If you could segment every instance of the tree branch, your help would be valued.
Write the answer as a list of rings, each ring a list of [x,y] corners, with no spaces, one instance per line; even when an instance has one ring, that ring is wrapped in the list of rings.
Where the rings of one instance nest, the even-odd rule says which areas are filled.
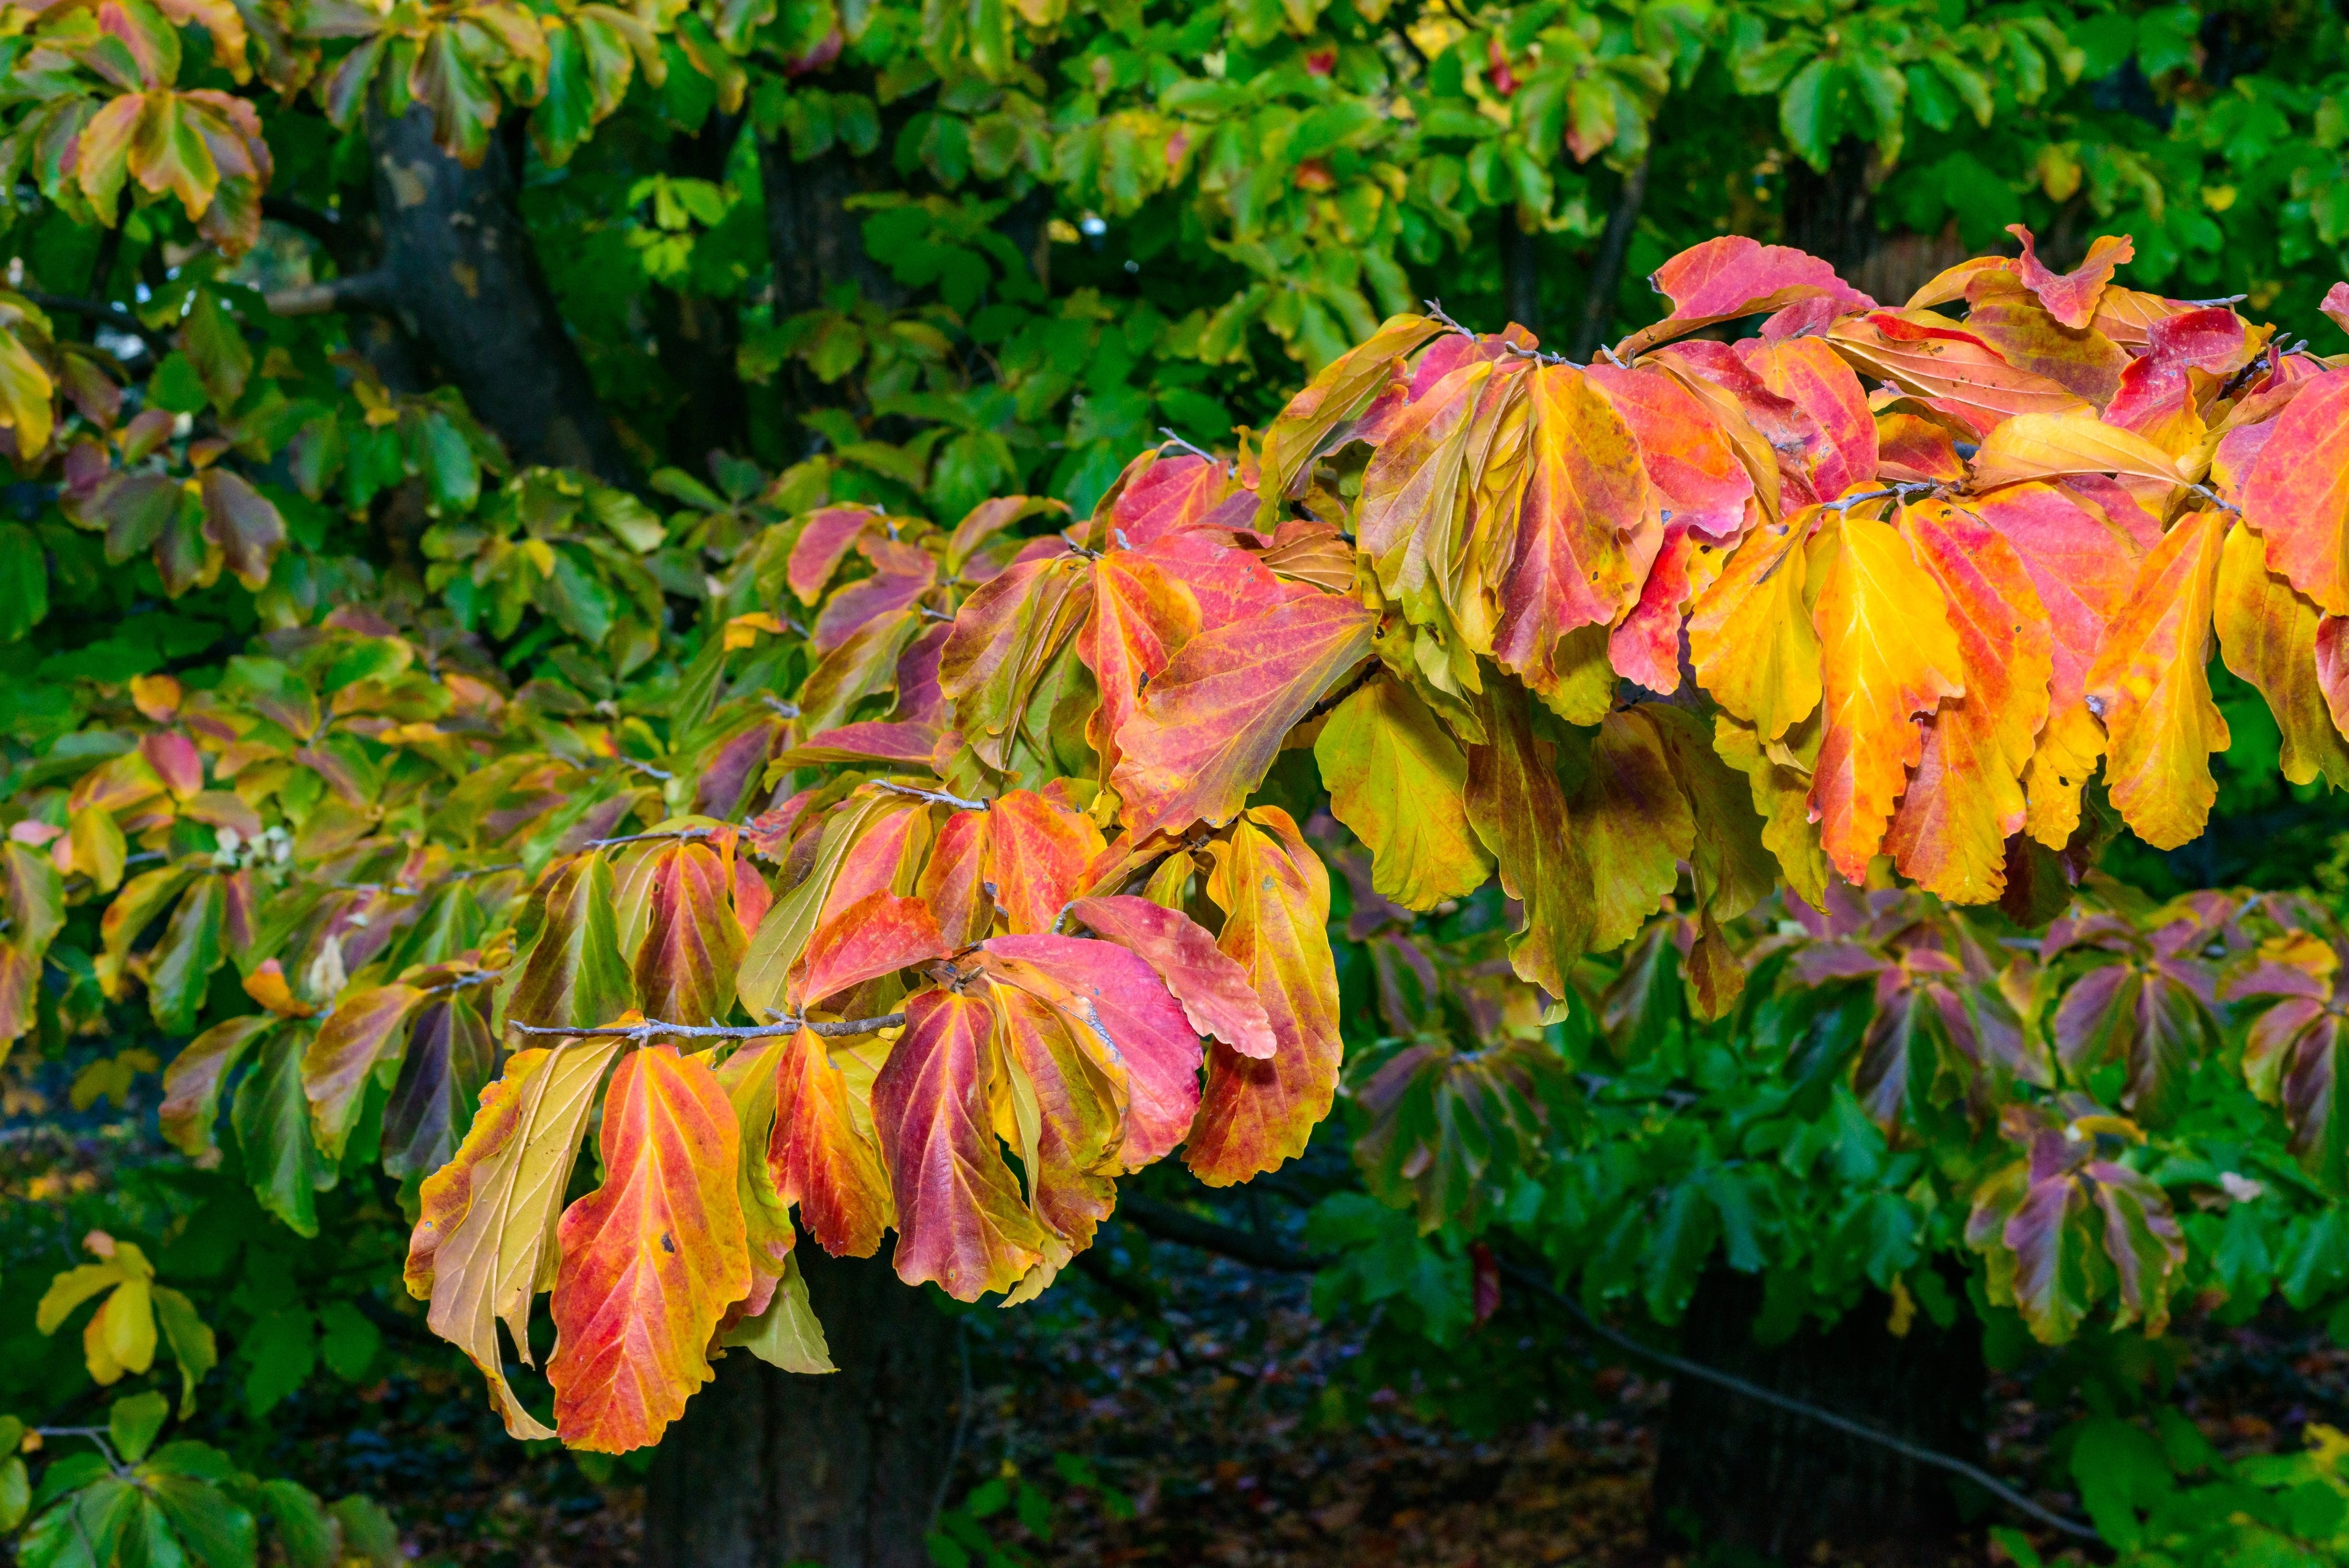
[[[128,310],[104,302],[33,290],[22,290],[21,296],[44,310],[57,314],[77,316],[94,322],[101,322],[134,335],[155,352],[167,352],[172,345],[173,334],[150,327]]]
[[[1651,154],[1645,154],[1627,173],[1615,207],[1611,210],[1588,288],[1584,317],[1571,347],[1571,358],[1586,363],[1599,347],[1611,315],[1612,300],[1630,243],[1642,208]]]
[[[339,311],[367,311],[391,315],[396,293],[394,278],[386,271],[374,270],[272,292],[264,297],[272,313],[285,317],[312,316]]]
[[[1138,1192],[1121,1193],[1116,1216],[1154,1238],[1213,1252],[1253,1267],[1277,1272],[1313,1272],[1328,1265],[1329,1260],[1292,1249],[1281,1241],[1194,1215],[1186,1210]]]

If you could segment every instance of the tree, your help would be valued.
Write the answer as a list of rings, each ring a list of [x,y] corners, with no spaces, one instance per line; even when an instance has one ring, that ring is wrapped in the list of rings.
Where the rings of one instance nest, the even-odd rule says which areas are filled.
[[[1327,1106],[1337,1068],[1319,875],[1299,826],[1317,794],[1304,742],[1399,897],[1437,902],[1499,868],[1527,909],[1516,967],[1555,997],[1584,949],[1625,941],[1671,890],[1682,813],[1706,837],[1699,914],[1716,928],[1781,877],[1822,898],[1829,864],[1863,878],[1877,848],[1952,898],[2023,899],[2059,877],[2079,834],[2065,819],[2107,731],[2116,801],[2149,842],[2190,837],[2209,805],[2189,747],[2218,733],[2196,698],[2214,562],[2267,553],[2292,589],[2271,589],[2223,639],[2272,693],[2320,767],[2309,604],[2327,606],[2323,517],[2287,495],[2231,499],[2254,438],[2333,439],[2322,417],[2274,412],[2317,363],[2267,346],[2225,309],[2107,288],[2109,245],[2074,275],[1975,267],[1942,282],[1965,325],[1920,326],[1813,264],[1728,241],[1660,271],[1674,332],[1782,306],[1767,348],[1680,344],[1630,368],[1577,369],[1400,315],[1374,333],[1376,310],[1411,301],[1399,257],[1483,254],[1470,216],[1547,227],[1582,162],[1611,158],[1615,254],[1633,257],[1657,105],[1715,108],[1698,78],[1754,57],[1757,36],[1788,74],[1744,84],[1830,169],[1864,101],[1881,162],[1906,131],[1844,59],[1845,40],[1673,12],[1570,26],[1531,13],[1435,39],[1424,67],[1379,19],[905,16],[852,38],[830,13],[74,9],[28,16],[8,142],[45,204],[23,220],[39,283],[10,308],[6,407],[20,470],[61,484],[58,511],[9,529],[15,621],[55,663],[14,691],[21,899],[8,961],[21,1033],[103,1027],[142,997],[157,1031],[201,1036],[172,1073],[174,1129],[193,1154],[223,1096],[244,1174],[278,1216],[315,1230],[320,1188],[381,1158],[417,1183],[455,1140],[502,1048],[498,1105],[535,1118],[563,1066],[624,1059],[644,1137],[709,1157],[727,1094],[737,1154],[756,1145],[764,1063],[814,1068],[813,1047],[765,1014],[876,1027],[864,1065],[894,1031],[1008,1094],[1014,1175],[984,1123],[935,1145],[989,1199],[901,1245],[959,1293],[1021,1280],[1040,1288],[1108,1203],[1111,1169],[1164,1153],[1185,1131],[1187,1159],[1216,1179],[1291,1154]],[[740,1271],[721,1196],[641,1409],[572,1409],[573,1430],[614,1444],[650,1434],[698,1378],[701,1342],[753,1299],[767,1348],[812,1365],[753,1159]],[[2026,602],[2029,562],[2000,579],[1969,579],[1954,564],[1981,533],[2101,527],[2132,573],[2074,632],[2044,758],[2031,713],[2036,655],[1963,639]],[[950,191],[970,172],[1098,202],[1174,305],[1122,318],[1080,289],[1055,301],[1014,234],[1035,206],[882,192],[869,156],[883,143]],[[697,343],[743,341],[740,363],[786,384],[795,445],[707,463],[710,484],[659,462],[675,405],[646,418],[636,297],[653,288],[672,388],[707,385]],[[1931,130],[1931,82],[2026,107],[2088,44],[2152,65],[2158,19],[2076,43],[2043,19],[1920,35],[1905,88]],[[1155,406],[1218,440],[1224,393],[1246,413],[1257,324],[1319,373],[1231,472],[1221,458],[1148,456],[1128,464],[1152,403],[1133,394],[1146,363]],[[902,309],[863,259],[775,259],[786,307],[720,321],[788,210],[863,212]],[[822,1176],[844,1241],[879,1209],[878,1156],[913,1146],[850,1106]],[[1952,603],[1906,668],[1854,670],[1806,595],[1848,642],[1884,607]],[[181,245],[254,246],[272,210],[318,238],[310,282],[239,274]],[[1730,717],[1731,776],[1717,735],[1613,708],[1617,676],[1699,692]],[[434,1310],[504,1383],[492,1320],[460,1282]],[[722,1073],[655,1043],[743,1003]],[[641,1226],[663,1195],[625,1184],[574,1207],[579,1244],[622,1208]],[[1084,998],[1107,974],[1130,1012],[1111,1066]],[[88,985],[36,987],[68,909]],[[1887,493],[1894,482],[2022,497],[2033,514]],[[1992,667],[2022,671],[1992,723],[1969,705]],[[634,227],[584,225],[615,189],[651,206]],[[815,959],[870,997],[826,1020]],[[1042,437],[1081,371],[1083,410],[1058,457]],[[1729,948],[1701,930],[1709,1006],[1725,1002]],[[1872,410],[1848,365],[1891,381],[1914,405]],[[1685,474],[1641,454],[1682,434],[1707,456]],[[2087,659],[2105,619],[2127,624],[2130,662]],[[575,1043],[633,1007],[669,1027]],[[1039,61],[1078,84],[1074,99],[1033,98]],[[1349,515],[1374,568],[1366,601],[1342,535]],[[989,895],[950,908],[953,855]],[[982,946],[978,973],[908,966]],[[2222,417],[2231,458],[2180,433]],[[843,925],[828,888],[884,900]],[[714,151],[738,109],[765,136]],[[437,1295],[440,1221],[414,1272]],[[1905,792],[1911,746],[1945,771]],[[856,958],[850,932],[886,932],[895,949]],[[856,372],[846,410],[811,387]],[[1456,801],[1429,826],[1394,802]],[[2160,276],[2183,265],[2177,244],[2146,244]],[[2206,463],[2224,505],[2190,509]],[[1777,660],[1741,669],[1750,628]]]

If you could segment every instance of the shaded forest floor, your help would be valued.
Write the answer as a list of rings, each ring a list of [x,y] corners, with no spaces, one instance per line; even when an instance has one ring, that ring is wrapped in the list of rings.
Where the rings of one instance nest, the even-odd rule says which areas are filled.
[[[1476,1437],[1413,1415],[1400,1392],[1359,1397],[1359,1337],[1329,1332],[1310,1314],[1308,1282],[1161,1245],[1147,1278],[1156,1308],[1137,1310],[1130,1274],[1120,1294],[1072,1272],[1048,1314],[974,1313],[964,1335],[971,1369],[970,1417],[958,1442],[957,1497],[992,1477],[1024,1477],[1053,1501],[1048,1539],[998,1513],[985,1526],[1011,1563],[1054,1568],[1206,1564],[1240,1568],[1704,1568],[1709,1556],[1651,1525],[1648,1490],[1670,1386],[1605,1357],[1578,1370],[1582,1407]],[[552,1447],[525,1456],[486,1419],[471,1374],[393,1377],[367,1391],[367,1411],[355,1422],[347,1398],[287,1413],[277,1460],[326,1493],[365,1489],[392,1506],[421,1559],[480,1568],[576,1568],[637,1562],[643,1485],[625,1466],[595,1481]],[[2181,1406],[2229,1453],[2296,1448],[2304,1422],[2349,1418],[2349,1355],[2323,1339],[2251,1329],[2208,1332],[2178,1377]],[[2077,1514],[2077,1499],[2044,1484],[2047,1439],[2079,1411],[2036,1409],[2017,1383],[1994,1386],[1992,1468],[2051,1507]],[[1131,1511],[1060,1479],[1053,1457],[1082,1455]],[[1951,1541],[1945,1561],[1972,1568],[2007,1561],[1980,1535]],[[2033,1532],[2051,1562],[2087,1563],[2054,1539]],[[1806,1561],[1838,1565],[1858,1560],[1824,1550]]]

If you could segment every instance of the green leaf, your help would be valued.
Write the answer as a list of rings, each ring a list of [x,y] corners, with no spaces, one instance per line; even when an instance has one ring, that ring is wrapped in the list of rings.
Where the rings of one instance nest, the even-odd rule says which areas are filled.
[[[282,1030],[265,1044],[255,1064],[240,1083],[233,1103],[231,1120],[243,1157],[246,1176],[263,1207],[305,1238],[317,1234],[315,1193],[335,1186],[336,1169],[321,1157],[313,1144],[309,1106],[301,1079],[301,1061],[306,1044],[307,1030]]]
[[[2175,1487],[2160,1448],[2150,1435],[2127,1421],[2113,1417],[2094,1417],[2081,1424],[2073,1449],[2071,1466],[2084,1508],[2108,1545],[2124,1552],[2135,1549],[2143,1542],[2144,1529],[2138,1514],[2159,1507]]]
[[[45,619],[49,607],[48,568],[45,553],[36,535],[21,523],[0,524],[0,644],[18,641]]]
[[[109,1407],[108,1423],[110,1439],[124,1462],[135,1463],[145,1458],[171,1413],[171,1402],[160,1393],[150,1391],[115,1401]]]
[[[339,1568],[341,1541],[339,1524],[312,1491],[287,1479],[270,1479],[260,1489],[288,1568]]]
[[[191,1301],[182,1292],[157,1285],[151,1289],[152,1303],[160,1332],[181,1375],[182,1387],[178,1414],[184,1420],[196,1409],[195,1390],[203,1376],[218,1364],[217,1343],[211,1328],[201,1320]]]
[[[308,1308],[297,1305],[282,1308],[259,1319],[244,1335],[239,1352],[248,1364],[244,1385],[247,1406],[254,1416],[262,1417],[302,1386],[316,1368],[318,1350],[314,1316]]]
[[[367,1378],[383,1342],[380,1329],[353,1303],[347,1300],[331,1301],[319,1309],[319,1349],[329,1369],[347,1382],[357,1383]]]

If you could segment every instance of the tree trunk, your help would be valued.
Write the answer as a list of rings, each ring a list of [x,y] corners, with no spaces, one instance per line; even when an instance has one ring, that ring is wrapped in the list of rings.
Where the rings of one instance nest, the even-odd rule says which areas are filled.
[[[1788,164],[1782,201],[1784,243],[1826,259],[1848,279],[1863,265],[1878,243],[1872,213],[1871,151],[1865,144],[1847,138],[1835,147],[1827,171],[1822,174],[1797,158]]]
[[[1881,1568],[1943,1563],[1962,1523],[1950,1476],[1829,1428],[1692,1377],[1673,1381],[1653,1491],[1658,1523],[1709,1550],[1733,1546],[1786,1562],[1859,1560]],[[1760,1346],[1750,1334],[1764,1301],[1759,1278],[1715,1268],[1702,1281],[1682,1328],[1682,1349],[1689,1357],[1954,1457],[1980,1462],[1983,1451],[1987,1381],[1978,1328],[1960,1293],[1958,1320],[1945,1331],[1918,1311],[1902,1338],[1889,1333],[1890,1299],[1872,1290],[1832,1328],[1808,1323],[1784,1343]]]
[[[379,293],[413,335],[422,341],[478,417],[500,434],[517,462],[576,466],[616,485],[633,483],[633,469],[597,398],[585,365],[563,322],[516,205],[520,152],[506,136],[493,136],[481,165],[469,171],[432,143],[432,112],[420,104],[395,120],[371,109],[367,130],[375,170],[376,205],[384,242]]]
[[[1538,336],[1542,331],[1540,235],[1524,230],[1510,209],[1504,208],[1498,215],[1504,316]]]
[[[699,461],[714,451],[741,453],[747,440],[747,410],[736,363],[740,337],[737,299],[680,293],[658,285],[650,291],[657,361],[681,400],[667,422],[667,453],[701,478]],[[678,175],[722,184],[742,118],[713,110],[698,131],[671,141],[670,167]]]
[[[838,1372],[820,1376],[786,1374],[736,1349],[718,1364],[718,1378],[697,1395],[657,1450],[648,1485],[645,1552],[649,1568],[778,1568],[810,1563],[831,1568],[929,1568],[924,1539],[949,1469],[962,1397],[953,1323],[919,1292],[900,1282],[885,1258],[836,1261],[804,1244],[801,1262]]]

